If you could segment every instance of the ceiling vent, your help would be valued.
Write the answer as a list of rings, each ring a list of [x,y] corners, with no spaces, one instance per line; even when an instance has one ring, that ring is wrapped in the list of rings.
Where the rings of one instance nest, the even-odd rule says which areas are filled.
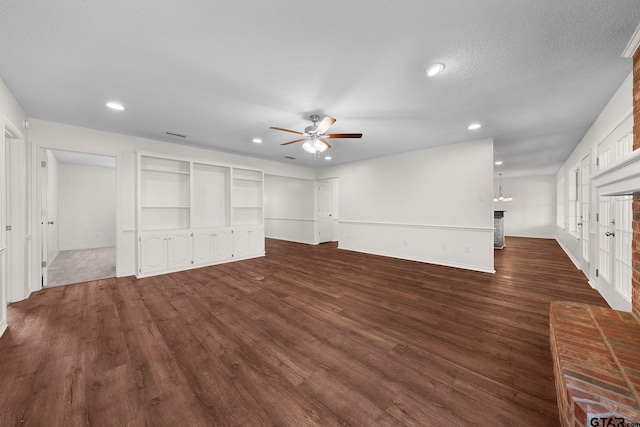
[[[188,136],[185,134],[180,133],[173,131],[166,131],[166,134],[173,136],[182,138],[186,138]]]
[[[292,160],[294,160],[297,158],[290,156],[284,156],[284,158]]]

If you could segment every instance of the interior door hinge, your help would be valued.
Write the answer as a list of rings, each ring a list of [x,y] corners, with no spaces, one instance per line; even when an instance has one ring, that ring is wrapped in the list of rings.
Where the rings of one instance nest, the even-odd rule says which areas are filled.
[[[42,168],[46,168],[47,166],[47,162],[45,161],[41,161],[41,166]]]
[[[599,166],[599,157],[596,157],[596,166]]]
[[[597,269],[596,268],[595,273],[596,277],[599,277],[599,270]]]
[[[42,261],[41,263],[41,267],[44,268],[47,266],[47,262],[46,261]]]
[[[5,227],[6,231],[12,231],[12,226],[10,225],[8,225]]]
[[[596,222],[599,222],[599,213],[597,213],[596,216]]]

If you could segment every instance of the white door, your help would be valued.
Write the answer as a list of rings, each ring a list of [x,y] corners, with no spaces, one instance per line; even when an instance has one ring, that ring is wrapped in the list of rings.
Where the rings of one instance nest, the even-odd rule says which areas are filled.
[[[48,283],[47,277],[48,255],[49,236],[48,215],[49,196],[48,169],[46,168],[48,157],[47,150],[41,149],[40,151],[41,193],[41,225],[40,229],[41,233],[41,283],[42,287],[46,287]]]
[[[233,229],[233,254],[234,258],[242,258],[250,255],[250,233],[248,229],[241,228],[239,229]]]
[[[318,223],[319,227],[318,234],[318,243],[322,243],[332,241],[332,206],[331,202],[332,198],[332,192],[331,183],[324,182],[320,182],[318,186]]]
[[[233,254],[233,244],[232,235],[230,230],[222,230],[214,232],[214,261],[221,261],[231,259]]]
[[[632,268],[632,196],[624,196],[610,197],[600,196],[599,229],[598,290],[613,309],[631,311]]]
[[[633,215],[632,208],[632,196],[619,196],[614,198],[614,218],[613,243],[614,258],[613,263],[613,273],[615,288],[614,298],[612,307],[618,310],[631,311],[632,283],[632,241],[633,237],[632,220]]]
[[[582,250],[581,267],[582,271],[589,277],[590,255],[590,215],[590,154],[581,161],[580,174],[580,195],[579,199],[581,204],[580,215],[578,223]]]
[[[6,216],[8,195],[5,181],[6,177],[4,173],[0,173],[0,335],[3,331],[7,324],[7,313],[6,309],[7,305],[7,245]],[[3,130],[3,134],[0,137],[0,166],[2,171],[7,171],[7,159],[5,151],[5,134]]]
[[[612,197],[601,196],[599,202],[598,238],[599,242],[597,275],[598,279],[598,290],[611,306],[613,299],[613,240],[615,229],[612,216]]]
[[[167,257],[168,255],[167,264],[169,269],[174,269],[189,266],[193,264],[193,247],[192,238],[190,233],[172,233],[167,236]]]
[[[141,255],[140,259],[141,264],[139,268],[141,273],[163,271],[167,269],[167,235],[146,235],[141,237],[140,245],[141,247]]]
[[[613,197],[599,196],[599,215],[597,239],[598,254],[597,275],[597,284],[598,290],[612,308],[619,310],[630,311],[631,307],[632,269],[631,251],[632,247],[632,196],[621,196]],[[624,121],[603,141],[598,146],[598,170],[602,170],[614,165],[632,152],[633,137],[632,132],[632,116]]]
[[[250,255],[264,255],[265,251],[265,241],[264,230],[261,228],[250,229]]]
[[[194,265],[204,265],[214,263],[214,233],[210,231],[206,232],[195,232],[193,238],[193,255]]]

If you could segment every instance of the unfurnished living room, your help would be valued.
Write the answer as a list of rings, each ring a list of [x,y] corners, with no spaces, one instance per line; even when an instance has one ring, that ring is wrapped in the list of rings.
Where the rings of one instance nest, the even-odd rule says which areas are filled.
[[[229,1],[191,2],[141,0],[94,2],[36,0],[0,3],[0,113],[3,129],[0,149],[0,426],[620,426],[640,425],[640,10],[636,0],[448,1]]]

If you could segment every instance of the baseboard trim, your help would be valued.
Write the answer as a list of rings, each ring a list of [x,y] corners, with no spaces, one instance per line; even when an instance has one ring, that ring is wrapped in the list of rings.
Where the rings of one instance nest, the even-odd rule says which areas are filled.
[[[555,239],[556,241],[566,254],[573,263],[578,270],[581,270],[580,264],[561,241],[557,239]]]
[[[289,239],[284,238],[269,236],[265,236],[265,238],[269,238],[269,239],[285,241],[297,243],[312,245],[317,245],[318,243],[308,241]]]
[[[349,248],[338,246],[338,249],[346,250],[363,253],[374,255],[383,256],[393,258],[419,262],[436,265],[455,268],[493,274],[497,273],[495,269],[488,269],[480,266],[468,265],[460,263],[448,263],[432,260],[426,259],[422,259],[414,257],[400,256],[396,254],[385,253],[354,248]]]
[[[0,338],[3,335],[6,330],[8,325],[7,324],[6,320],[2,320],[2,322],[0,322]]]

